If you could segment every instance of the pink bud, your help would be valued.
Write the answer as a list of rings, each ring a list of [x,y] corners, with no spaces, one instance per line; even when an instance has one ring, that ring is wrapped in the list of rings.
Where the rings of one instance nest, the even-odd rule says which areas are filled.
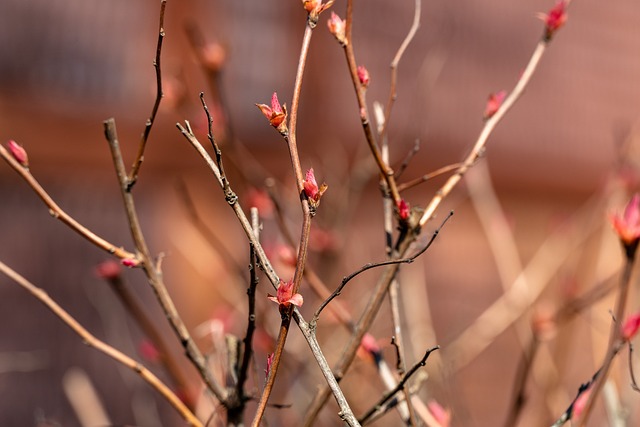
[[[321,13],[326,9],[330,7],[334,2],[334,0],[330,0],[323,4],[321,0],[302,0],[303,6],[313,20],[317,23],[318,18],[320,13]]]
[[[7,144],[7,148],[16,161],[22,165],[23,167],[28,168],[29,165],[28,158],[26,151],[22,146],[13,140],[9,140]]]
[[[346,45],[346,34],[345,36],[346,24],[344,20],[343,20],[336,14],[332,10],[330,19],[327,22],[328,27],[330,32],[342,45]]]
[[[628,245],[636,244],[640,239],[640,195],[636,193],[626,206],[622,216],[617,214],[611,215],[610,218],[614,229],[623,243],[623,244]]]
[[[97,276],[103,279],[108,280],[114,280],[120,277],[121,273],[121,269],[120,265],[116,262],[112,260],[108,260],[103,262],[96,267],[95,271]]]
[[[122,265],[126,266],[127,267],[136,267],[139,265],[139,261],[136,259],[130,258],[126,258],[121,260]]]
[[[287,307],[292,304],[296,306],[302,306],[303,302],[303,298],[301,294],[297,293],[294,294],[293,291],[294,285],[293,280],[286,282],[280,279],[279,285],[277,289],[277,296],[268,295],[268,298],[272,301],[278,303],[280,306]]]
[[[312,208],[316,209],[319,205],[320,199],[328,187],[326,183],[324,183],[318,187],[317,181],[316,181],[313,168],[310,168],[307,172],[305,178],[303,182],[303,186],[304,192],[307,197]]]
[[[368,70],[363,66],[358,66],[357,69],[357,75],[360,82],[364,88],[367,88],[369,84],[370,80],[370,76]]]
[[[304,190],[306,195],[309,199],[316,200],[319,190],[317,182],[315,178],[314,171],[311,167],[306,173],[305,179],[303,183]]]
[[[505,90],[498,91],[500,92],[490,94],[487,102],[483,116],[485,120],[491,117],[498,111],[506,97],[507,93]]]
[[[640,326],[640,312],[631,315],[626,319],[622,327],[622,338],[624,341],[628,341],[632,339],[637,333]]]
[[[265,371],[265,377],[269,377],[268,376],[271,370],[274,357],[274,353],[270,353],[267,357],[267,365]]]
[[[256,104],[263,114],[269,121],[270,125],[276,128],[281,134],[285,134],[287,131],[286,119],[287,117],[286,106],[284,109],[279,102],[276,91],[272,96],[271,102],[271,106],[264,104]]]
[[[397,204],[398,214],[399,216],[402,221],[407,221],[409,217],[410,213],[410,207],[408,203],[403,199],[401,199]]]
[[[546,14],[539,14],[538,17],[544,21],[545,25],[545,39],[550,40],[558,29],[562,27],[566,22],[568,18],[566,11],[567,4],[567,0],[559,0],[553,8]]]

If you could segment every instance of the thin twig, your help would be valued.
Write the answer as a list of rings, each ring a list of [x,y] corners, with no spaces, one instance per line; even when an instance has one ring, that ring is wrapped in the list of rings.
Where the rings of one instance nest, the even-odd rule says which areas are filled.
[[[35,178],[28,169],[15,160],[11,154],[0,144],[0,155],[26,182],[29,186],[45,204],[49,209],[51,216],[61,221],[90,242],[109,253],[121,259],[127,259],[134,260],[137,258],[136,254],[129,252],[121,247],[117,247],[94,233],[82,225],[60,208]]]
[[[174,382],[178,389],[185,393],[189,392],[186,380],[179,366],[168,347],[160,332],[140,303],[125,282],[121,274],[119,274],[115,277],[110,277],[106,279],[109,284],[124,306],[145,334],[157,349],[160,355],[160,360],[165,369]],[[194,403],[190,395],[187,404]]]
[[[637,392],[640,392],[640,387],[639,387],[635,377],[633,366],[633,362],[632,358],[633,354],[633,345],[630,341],[629,344],[629,352],[628,363],[632,389]]]
[[[482,153],[487,140],[497,124],[522,94],[546,49],[549,42],[543,39],[537,45],[527,66],[513,91],[494,115],[486,121],[483,129],[471,152],[463,162],[454,175],[438,191],[425,210],[416,227],[396,248],[397,257],[403,257],[421,229],[433,216],[436,210]],[[341,379],[354,359],[358,347],[363,335],[371,325],[376,314],[380,308],[387,291],[398,269],[398,264],[393,264],[386,268],[372,292],[368,303],[356,327],[357,333],[353,334],[334,370],[337,379]],[[303,425],[307,427],[311,426],[329,396],[328,388],[322,388],[317,392],[308,409]],[[346,32],[350,33],[352,0],[348,0],[347,9]],[[359,81],[353,82],[358,87]]]
[[[159,379],[154,374],[141,364],[113,347],[95,337],[67,312],[52,299],[49,296],[44,290],[34,285],[5,264],[0,261],[0,271],[11,279],[36,298],[41,302],[77,334],[81,337],[84,343],[96,349],[131,370],[138,375],[153,388],[160,393],[162,397],[168,401],[189,424],[193,426],[202,427],[202,423],[197,418],[181,400]]]
[[[398,185],[398,191],[401,192],[410,188],[412,188],[429,180],[441,175],[455,170],[461,167],[463,163],[456,163],[444,166],[435,170],[435,171],[423,175],[410,181]]]
[[[539,348],[540,341],[537,337],[533,337],[527,349],[523,353],[518,367],[511,397],[512,401],[504,425],[506,427],[511,427],[517,425],[518,418],[526,401],[525,389],[533,363],[536,354]]]
[[[405,359],[405,353],[401,314],[400,313],[400,292],[398,279],[395,279],[389,288],[389,299],[392,317],[393,329],[392,343],[396,350],[396,369],[400,377],[406,372]],[[381,178],[380,183],[383,195],[383,208],[385,244],[385,251],[388,259],[393,252],[392,240],[393,230],[393,202],[389,194],[388,188],[385,181]],[[414,427],[417,425],[414,408],[407,388],[403,388],[404,402],[397,405],[398,411],[405,424]],[[385,136],[381,136],[381,147],[383,159],[388,165],[389,162],[389,153],[388,138]],[[381,363],[377,363],[378,370],[382,377]],[[417,140],[413,153],[415,154],[419,146]],[[409,158],[413,156],[410,154],[403,165],[408,164]],[[395,382],[395,380],[391,375],[390,382]],[[382,118],[383,126],[386,120]],[[402,166],[399,172],[402,173]]]
[[[340,408],[339,416],[352,427],[359,425],[342,392],[318,343],[313,330],[298,311],[294,308],[293,317],[308,344],[315,359],[327,383],[327,394],[332,392]],[[248,239],[254,247],[260,265],[267,277],[273,288],[278,288],[279,278],[266,255],[262,246],[251,230],[251,226],[244,213],[239,202],[236,200],[230,205],[237,217]],[[184,126],[178,123],[177,127],[202,158],[215,177],[218,184],[222,187],[219,171],[215,163],[193,133],[187,120]]]
[[[349,70],[356,94],[360,116],[361,123],[371,152],[383,178],[387,184],[393,200],[397,206],[401,199],[397,187],[393,170],[382,158],[370,120],[368,109],[366,102],[365,89],[358,78],[357,69],[357,64],[353,47],[352,36],[353,14],[353,0],[348,0],[347,5],[347,9],[345,33],[346,41],[343,46]]]
[[[402,390],[407,382],[420,368],[425,366],[428,358],[432,352],[438,350],[440,346],[436,346],[427,350],[421,360],[412,366],[398,383],[395,388],[385,393],[379,401],[368,411],[361,417],[359,419],[360,423],[363,424],[381,407],[399,391]]]
[[[266,188],[274,206],[276,215],[276,219],[279,228],[286,242],[292,250],[296,251],[296,243],[286,224],[284,211],[280,199],[277,193],[274,179],[267,179],[265,183]],[[331,292],[322,280],[311,266],[305,266],[304,272],[304,276],[313,292],[320,298],[325,299],[331,295]],[[348,309],[339,301],[335,301],[328,309],[350,332],[353,332],[354,326],[354,321]]]
[[[413,255],[411,257],[399,259],[394,259],[372,263],[368,263],[363,266],[342,279],[341,284],[336,289],[319,307],[316,311],[311,321],[312,325],[316,323],[322,310],[335,298],[340,295],[347,283],[356,276],[370,269],[382,266],[385,266],[401,264],[410,264],[418,257],[428,250],[438,236],[441,230],[446,223],[453,215],[453,211],[451,211],[436,230],[433,233],[426,245]]]
[[[393,105],[397,98],[397,79],[399,63],[407,48],[415,36],[420,26],[421,6],[422,0],[415,0],[414,13],[413,21],[408,33],[399,48],[390,65],[391,71],[391,78],[389,98],[385,110],[385,120],[380,135],[381,140],[386,136],[388,129],[388,125],[390,118]],[[396,173],[396,178],[399,176]]]
[[[247,289],[248,307],[248,318],[245,336],[243,340],[242,355],[242,360],[239,366],[237,374],[237,381],[235,389],[236,401],[235,407],[230,408],[229,415],[229,419],[233,419],[237,420],[239,425],[241,424],[244,410],[246,397],[244,391],[244,386],[248,377],[248,371],[253,355],[253,337],[256,327],[256,301],[255,299],[258,282],[256,255],[253,247],[250,244],[250,262],[249,266],[250,274],[250,278],[249,285]],[[250,211],[252,228],[256,238],[259,238],[260,232],[258,209],[253,206]]]
[[[294,86],[292,104],[289,119],[288,132],[285,136],[288,146],[293,169],[296,180],[297,191],[301,196],[301,204],[303,219],[295,271],[293,279],[293,294],[298,293],[303,277],[306,262],[312,217],[308,200],[303,196],[304,192],[303,175],[298,152],[296,134],[298,109],[303,77],[310,43],[313,32],[313,27],[309,20],[305,28]],[[257,410],[252,423],[252,427],[258,427],[267,405],[275,380],[290,327],[291,316],[294,305],[280,310],[282,318],[273,358],[264,389],[259,402]]]
[[[127,185],[129,192],[137,181],[139,171],[143,161],[146,144],[156,117],[163,95],[162,84],[161,65],[160,61],[163,41],[165,36],[164,23],[164,17],[167,0],[160,0],[159,28],[155,59],[153,63],[156,75],[156,98],[150,116],[146,121],[144,130],[141,136],[137,155],[127,179]]]
[[[141,265],[154,292],[171,326],[178,337],[188,357],[196,368],[209,389],[221,403],[225,402],[228,392],[216,381],[207,368],[206,360],[196,345],[184,323],[179,315],[163,281],[162,273],[156,269],[141,228],[136,211],[133,197],[128,186],[124,164],[119,146],[114,118],[104,121],[105,136],[109,145],[125,208],[133,240],[138,251]]]
[[[624,320],[625,311],[629,290],[634,261],[634,257],[627,257],[620,283],[620,287],[616,302],[613,322],[612,322],[607,353],[599,375],[593,387],[588,399],[576,425],[579,427],[586,425],[597,398],[604,385],[613,360],[619,351],[622,344],[622,331],[621,324]]]
[[[425,210],[420,220],[421,227],[428,222],[431,218],[440,204],[456,186],[465,174],[474,164],[481,155],[485,148],[488,139],[497,125],[520,97],[523,93],[538,66],[542,57],[548,46],[549,41],[543,38],[538,43],[526,67],[522,73],[514,88],[501,105],[494,115],[487,120],[471,151],[458,169],[437,192]]]
[[[395,172],[395,178],[399,180],[411,161],[420,150],[420,140],[417,138],[411,150],[407,154],[401,164]],[[402,191],[401,189],[401,185],[398,185],[398,191]]]

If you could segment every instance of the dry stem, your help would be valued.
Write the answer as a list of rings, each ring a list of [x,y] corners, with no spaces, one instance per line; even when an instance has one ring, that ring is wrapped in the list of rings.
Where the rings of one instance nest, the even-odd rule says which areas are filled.
[[[55,218],[61,221],[90,242],[111,254],[121,259],[131,259],[133,260],[137,258],[136,254],[130,252],[120,247],[117,247],[111,243],[100,237],[79,223],[59,207],[33,176],[28,168],[26,168],[16,161],[13,157],[4,147],[0,145],[0,155],[27,183],[31,188],[41,199],[49,209],[50,214]]]
[[[129,368],[163,396],[191,426],[202,427],[202,424],[182,401],[161,381],[150,371],[138,362],[116,349],[95,337],[67,312],[61,307],[42,289],[37,287],[2,262],[0,262],[0,271],[18,284],[41,302],[48,308],[61,320],[82,338],[83,342],[103,353],[117,362]]]

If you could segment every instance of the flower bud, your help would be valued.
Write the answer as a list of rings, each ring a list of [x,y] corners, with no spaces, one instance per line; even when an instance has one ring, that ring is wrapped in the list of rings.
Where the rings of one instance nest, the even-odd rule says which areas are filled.
[[[122,265],[133,268],[133,267],[137,267],[139,264],[140,263],[139,260],[131,258],[125,258],[121,260]]]
[[[7,148],[15,160],[23,166],[23,167],[28,168],[29,165],[28,158],[26,151],[22,146],[13,140],[9,140],[7,144]]]
[[[264,104],[255,104],[269,121],[270,125],[276,128],[282,135],[286,135],[288,132],[286,121],[287,116],[286,105],[284,107],[280,105],[276,92],[274,92],[272,96],[271,102],[271,106]]]
[[[347,44],[346,35],[345,30],[346,32],[346,25],[345,21],[340,18],[339,16],[332,11],[331,16],[327,23],[330,33],[339,41],[342,46],[344,46]]]
[[[546,41],[550,41],[557,30],[563,26],[566,22],[568,18],[566,11],[567,4],[567,0],[559,0],[553,8],[546,14],[541,13],[537,15],[545,24],[545,29],[544,38]]]
[[[368,70],[363,66],[358,66],[357,69],[357,75],[360,82],[363,87],[366,88],[368,87],[370,80],[370,76]]]
[[[622,326],[622,333],[621,333],[623,341],[628,341],[632,339],[637,333],[640,327],[640,311],[639,313],[635,313],[631,315],[627,318]]]
[[[490,94],[484,111],[483,118],[486,120],[490,118],[498,111],[506,97],[507,93],[505,90],[498,91],[500,92]]]
[[[409,219],[410,213],[410,207],[408,203],[403,199],[401,199],[397,204],[397,208],[398,214],[400,218],[402,221],[406,221]]]

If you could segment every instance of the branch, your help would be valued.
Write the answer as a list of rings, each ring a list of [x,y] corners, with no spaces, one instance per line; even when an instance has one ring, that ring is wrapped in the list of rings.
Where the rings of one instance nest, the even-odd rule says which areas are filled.
[[[382,158],[372,127],[369,116],[368,108],[366,103],[365,90],[358,77],[357,70],[357,64],[354,53],[352,40],[353,8],[353,0],[348,0],[347,5],[346,25],[345,32],[346,41],[343,45],[348,67],[356,94],[357,101],[360,113],[360,119],[368,145],[382,176],[388,187],[395,205],[399,203],[401,199],[395,181],[394,172],[386,162]]]
[[[317,321],[321,312],[335,297],[339,296],[346,285],[349,281],[358,275],[370,269],[382,266],[396,265],[404,263],[409,264],[413,262],[418,257],[428,250],[438,236],[445,223],[454,215],[452,210],[443,221],[439,227],[434,231],[430,239],[425,246],[413,255],[411,257],[399,259],[394,259],[373,263],[366,264],[362,267],[344,278],[338,287],[319,307],[316,311],[310,323],[314,325]]]
[[[226,390],[215,380],[207,368],[206,360],[196,345],[184,323],[179,315],[163,281],[162,273],[155,266],[141,229],[134,203],[133,197],[128,186],[124,164],[118,142],[116,128],[114,119],[109,119],[104,122],[105,136],[109,145],[131,231],[132,237],[139,254],[140,264],[146,275],[149,283],[153,290],[171,326],[178,337],[188,357],[196,368],[206,385],[223,405],[228,395]]]
[[[144,153],[147,141],[156,117],[160,103],[163,97],[162,85],[161,68],[160,62],[162,46],[165,35],[164,26],[164,17],[167,0],[160,0],[160,6],[159,27],[156,54],[153,64],[156,75],[156,98],[150,116],[146,121],[144,130],[141,136],[137,155],[127,179],[127,190],[130,191],[137,181],[139,170],[144,159]]]
[[[95,337],[67,312],[61,307],[42,289],[37,287],[2,262],[0,262],[0,271],[19,285],[46,306],[56,316],[81,337],[84,343],[96,349],[117,362],[130,369],[139,376],[160,394],[163,398],[167,400],[190,425],[198,427],[202,427],[201,423],[182,401],[161,381],[150,371],[138,362],[116,349]]]
[[[424,367],[428,358],[432,352],[438,350],[440,346],[436,346],[427,350],[422,359],[412,366],[398,383],[395,388],[386,392],[380,400],[368,411],[359,419],[360,423],[363,424],[381,407],[398,392],[403,389],[407,381],[417,372],[420,367]]]
[[[115,245],[98,236],[88,229],[79,223],[59,207],[33,176],[28,168],[25,167],[15,160],[11,154],[0,144],[0,155],[27,183],[32,190],[36,193],[49,209],[51,216],[61,221],[90,242],[109,253],[121,259],[137,260],[137,255]]]
[[[384,139],[388,130],[388,123],[390,118],[393,105],[397,97],[397,83],[398,65],[407,48],[415,36],[420,25],[421,5],[421,0],[415,0],[414,13],[413,21],[409,31],[399,48],[390,65],[391,71],[391,78],[389,98],[385,110],[385,117],[382,129],[380,132],[380,139]]]
[[[425,210],[420,221],[421,227],[428,222],[431,218],[440,204],[456,186],[465,174],[474,164],[481,155],[485,148],[488,139],[497,125],[520,97],[529,83],[540,61],[548,46],[549,40],[543,38],[538,43],[526,67],[511,93],[507,97],[493,116],[486,120],[485,124],[471,151],[458,169],[437,192]]]

